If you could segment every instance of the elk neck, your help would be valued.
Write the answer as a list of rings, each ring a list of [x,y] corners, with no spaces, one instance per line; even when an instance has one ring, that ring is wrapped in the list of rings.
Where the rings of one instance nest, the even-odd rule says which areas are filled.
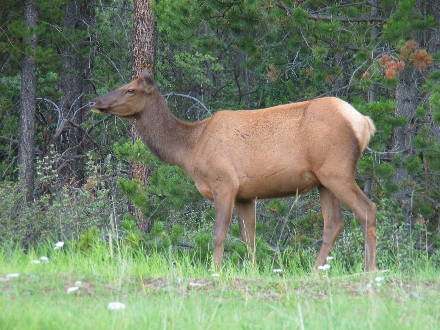
[[[164,162],[170,164],[175,165],[181,168],[188,174],[191,170],[191,155],[195,147],[197,141],[208,120],[193,123],[180,120],[173,115],[169,109],[163,96],[159,94],[147,101],[144,110],[135,122],[135,127],[141,139],[158,158]]]

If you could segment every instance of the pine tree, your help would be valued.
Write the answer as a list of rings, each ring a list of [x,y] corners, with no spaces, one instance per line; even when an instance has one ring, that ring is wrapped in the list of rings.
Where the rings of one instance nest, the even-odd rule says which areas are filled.
[[[89,137],[85,135],[85,131],[81,126],[86,120],[87,101],[86,96],[91,90],[90,80],[92,72],[90,51],[91,45],[90,30],[93,25],[93,9],[91,1],[87,0],[80,1],[68,1],[62,6],[64,26],[63,25],[64,35],[60,43],[60,57],[63,64],[59,76],[59,98],[57,102],[59,110],[59,125],[46,145],[44,153],[49,154],[52,147],[62,156],[58,169],[59,175],[65,180],[76,186],[84,184],[84,160],[92,142]]]
[[[36,128],[35,124],[37,79],[36,74],[37,65],[35,56],[38,40],[36,32],[38,17],[38,9],[34,0],[26,0],[24,7],[24,21],[26,25],[26,35],[24,39],[24,54],[22,62],[20,108],[21,106],[20,125],[19,164],[19,171],[20,188],[24,193],[24,202],[29,203],[33,201],[34,193],[34,155]]]
[[[139,77],[143,70],[148,69],[154,74],[156,51],[156,32],[155,19],[151,9],[151,0],[135,0],[134,5],[133,43],[132,50],[132,80],[137,79]],[[139,180],[142,184],[147,184],[147,169],[145,165],[139,162],[133,162],[131,165],[131,174],[133,179]],[[131,129],[131,138],[133,143],[140,139],[140,137],[133,122]],[[141,225],[144,229],[144,231],[149,232],[152,227],[152,223],[149,221],[143,220]],[[138,219],[144,219],[144,216],[140,210],[136,208],[132,210],[132,214],[137,216]]]

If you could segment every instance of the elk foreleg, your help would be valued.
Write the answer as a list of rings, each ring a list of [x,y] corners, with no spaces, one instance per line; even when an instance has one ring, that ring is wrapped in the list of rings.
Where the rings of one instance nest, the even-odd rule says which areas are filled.
[[[214,229],[214,253],[213,258],[214,264],[216,271],[220,271],[221,267],[224,249],[224,245],[226,240],[229,227],[231,222],[232,212],[234,204],[234,199],[235,195],[230,191],[221,191],[217,187],[214,193],[214,201],[216,212],[215,222]]]
[[[341,208],[341,203],[333,193],[327,188],[323,186],[319,186],[319,190],[321,202],[321,207],[324,220],[324,224],[323,241],[314,266],[315,272],[318,267],[326,263],[326,259],[330,252],[337,238],[343,227],[343,222]]]
[[[248,254],[249,261],[254,264],[255,260],[255,228],[256,224],[255,207],[255,199],[249,200],[236,200],[235,204],[238,217],[238,221],[241,235],[242,239],[246,246]]]

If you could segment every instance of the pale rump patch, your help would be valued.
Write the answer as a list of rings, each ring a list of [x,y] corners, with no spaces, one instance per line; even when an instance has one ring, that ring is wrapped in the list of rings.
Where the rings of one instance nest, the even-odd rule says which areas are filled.
[[[347,121],[352,128],[359,142],[362,152],[367,145],[368,145],[371,135],[373,135],[375,131],[375,127],[372,121],[368,116],[364,116],[360,113],[352,106],[346,102],[335,98],[335,102],[337,99],[337,107],[340,111],[341,115],[348,120]]]

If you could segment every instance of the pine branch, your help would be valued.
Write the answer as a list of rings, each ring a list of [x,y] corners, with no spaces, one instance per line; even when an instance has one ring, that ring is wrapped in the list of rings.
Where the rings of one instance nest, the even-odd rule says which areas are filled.
[[[329,21],[338,20],[342,22],[366,22],[370,23],[375,22],[385,22],[387,18],[381,17],[368,16],[358,17],[350,17],[335,15],[325,15],[309,14],[308,18],[315,20],[322,20]]]
[[[369,1],[364,1],[366,2],[350,3],[352,2],[343,4],[339,3],[337,8],[339,9],[349,7],[356,7],[365,6],[376,7]],[[332,8],[331,6],[327,6],[320,9],[314,11],[314,15],[315,14],[319,12],[324,12]]]
[[[425,199],[429,201],[433,204],[438,208],[440,208],[440,202],[430,197],[425,194],[416,194],[417,197]]]
[[[6,176],[10,167],[15,164],[15,163],[18,158],[18,156],[15,156],[9,163],[5,170],[4,171],[1,177],[1,180],[3,180]]]
[[[318,20],[329,21],[338,20],[342,22],[369,22],[367,23],[376,22],[385,22],[387,18],[374,16],[351,17],[342,16],[338,15],[330,15],[310,14],[309,12],[308,17],[313,20]],[[288,8],[282,3],[277,3],[276,6],[277,6],[285,11],[286,11],[287,15],[291,16],[291,10]]]
[[[8,141],[13,144],[18,144],[20,143],[19,140],[13,139],[8,137],[2,136],[0,136],[0,139]]]

